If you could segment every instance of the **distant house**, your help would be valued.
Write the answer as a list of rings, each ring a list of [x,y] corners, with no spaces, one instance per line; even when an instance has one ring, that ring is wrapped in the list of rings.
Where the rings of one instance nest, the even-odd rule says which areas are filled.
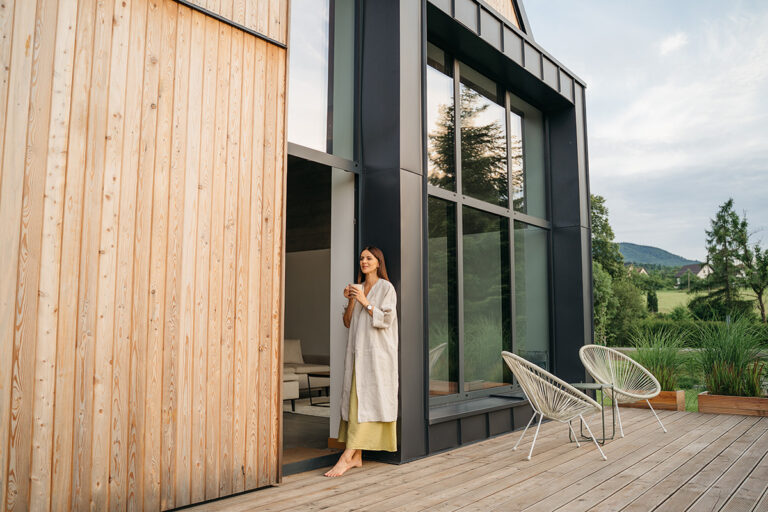
[[[630,264],[627,269],[629,274],[636,273],[643,275],[648,275],[648,273],[644,267],[636,267],[632,264]]]
[[[703,279],[710,275],[713,272],[711,267],[707,264],[696,263],[683,266],[676,274],[675,277],[679,279],[685,276],[689,272],[700,279]]]

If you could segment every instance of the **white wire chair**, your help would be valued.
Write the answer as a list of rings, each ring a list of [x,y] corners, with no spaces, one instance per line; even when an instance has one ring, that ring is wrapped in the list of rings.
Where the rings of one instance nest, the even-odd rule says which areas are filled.
[[[596,440],[583,416],[588,413],[601,412],[601,406],[590,397],[548,372],[517,355],[506,351],[502,351],[502,357],[514,375],[524,392],[534,412],[513,450],[516,450],[534,419],[538,414],[539,418],[534,438],[526,460],[530,460],[542,420],[545,417],[567,424],[570,432],[576,440],[577,447],[581,447],[571,425],[573,419],[580,418],[604,460],[608,460]]]
[[[581,361],[590,375],[599,383],[613,386],[613,392],[605,390],[611,398],[615,414],[618,420],[621,438],[624,434],[618,404],[645,400],[662,429],[666,433],[666,429],[651,405],[649,400],[657,396],[661,389],[658,380],[646,369],[641,365],[621,352],[604,346],[594,345],[586,345],[581,347],[579,354]]]

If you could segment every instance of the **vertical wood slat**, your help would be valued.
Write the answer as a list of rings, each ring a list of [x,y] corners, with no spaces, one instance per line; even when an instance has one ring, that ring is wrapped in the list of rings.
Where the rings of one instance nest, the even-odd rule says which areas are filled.
[[[136,314],[137,304],[141,303],[134,293],[134,277],[137,267],[134,262],[135,246],[144,238],[140,235],[142,231],[137,223],[143,216],[140,212],[145,209],[139,201],[139,161],[141,128],[144,46],[146,3],[139,0],[131,0],[128,13],[130,30],[129,34],[126,75],[126,91],[135,91],[126,95],[124,117],[122,163],[122,180],[119,210],[118,249],[115,300],[116,317],[114,326],[115,350],[112,384],[112,395],[109,508],[116,511],[136,508],[136,496],[135,479],[136,475],[135,434],[132,419],[135,412],[131,396],[138,384],[131,364],[135,351],[135,325],[145,325],[138,320],[143,316]]]
[[[56,388],[54,416],[54,444],[53,448],[51,506],[52,510],[69,510],[73,505],[73,461],[74,453],[75,385],[77,334],[79,315],[79,272],[80,266],[87,140],[89,95],[94,47],[93,37],[95,2],[81,2],[77,6],[77,12],[72,87],[67,154],[59,297],[59,307],[56,374]]]
[[[39,254],[39,267],[38,302],[37,319],[33,431],[31,435],[32,450],[29,509],[46,509],[50,506],[51,466],[51,455],[53,436],[53,402],[56,377],[56,339],[59,266],[61,233],[60,228],[64,177],[61,154],[61,146],[55,138],[62,137],[62,125],[66,130],[66,124],[61,124],[62,111],[58,109],[62,98],[52,92],[54,85],[66,88],[66,69],[63,78],[65,83],[56,82],[53,73],[55,61],[61,64],[61,46],[57,46],[58,22],[58,3],[49,1],[45,4],[38,3],[38,19],[35,34],[37,84],[34,79],[32,103],[37,111],[34,116],[30,110],[30,130],[37,124],[40,132],[28,138],[30,156],[27,165],[44,183],[45,193],[40,198],[42,204],[38,206],[34,197],[29,207],[41,213],[42,231]],[[64,41],[59,41],[65,51],[73,51]],[[63,12],[61,18],[67,21],[67,15]]]
[[[178,6],[163,2],[163,31],[161,55],[158,107],[158,149],[156,155],[156,170],[168,175],[169,182],[167,194],[155,194],[161,200],[167,202],[166,213],[165,255],[157,255],[164,259],[165,299],[164,316],[159,318],[165,326],[162,338],[158,340],[161,350],[161,373],[162,377],[160,414],[162,427],[159,453],[160,503],[162,509],[175,508],[176,464],[176,450],[178,445],[177,416],[179,400],[179,355],[180,339],[183,334],[184,307],[182,294],[183,250],[185,222],[184,205],[186,198],[185,182],[186,172],[181,145],[186,129],[186,96],[175,97],[175,93],[188,85],[188,75],[183,75],[188,63],[189,48],[177,47],[178,39],[187,42],[188,30],[185,25],[186,13],[182,16],[182,23],[178,23]],[[176,73],[181,75],[177,84]]]
[[[24,463],[17,459],[16,447],[19,407],[13,400],[14,386],[12,376],[15,370],[15,357],[18,352],[15,334],[20,232],[26,139],[27,133],[26,124],[30,99],[30,81],[32,70],[32,53],[28,46],[34,36],[36,2],[11,1],[5,15],[12,18],[13,29],[10,33],[10,45],[6,40],[10,53],[10,64],[7,76],[7,90],[2,121],[4,125],[0,159],[2,166],[0,177],[0,241],[0,260],[8,265],[7,271],[0,273],[0,360],[3,369],[0,375],[0,436],[0,462],[2,466],[0,474],[2,505],[15,504],[20,488],[25,493],[24,474]],[[34,368],[26,368],[27,373]]]
[[[117,260],[122,170],[122,160],[127,72],[127,61],[130,30],[130,3],[126,0],[114,4],[113,15],[105,21],[112,24],[112,42],[110,56],[105,157],[103,166],[104,182],[101,197],[102,207],[98,265],[98,312],[96,324],[93,406],[93,425],[91,507],[97,510],[106,510],[109,504],[112,475],[112,439],[120,440],[119,429],[117,433],[112,430],[113,364],[115,349],[119,350],[120,340],[115,337],[116,314],[125,307],[118,304],[123,300],[116,293],[118,267]],[[120,487],[114,487],[118,494],[113,500],[120,501]]]
[[[144,500],[139,509],[156,510],[160,508],[160,483],[161,419],[162,361],[162,342],[164,326],[165,289],[164,285],[167,227],[168,189],[168,172],[164,167],[156,164],[159,147],[165,140],[159,136],[160,59],[163,46],[162,32],[164,13],[163,0],[150,0],[148,4],[146,38],[146,52],[144,78],[144,90],[140,169],[145,168],[146,176],[152,176],[151,205],[147,207],[147,235],[149,239],[149,266],[147,288],[147,328],[144,359],[137,362],[142,365],[145,379],[143,401],[138,406],[144,408],[142,432],[142,456],[140,460],[143,482],[139,485]]]
[[[234,368],[234,351],[231,324],[232,316],[228,304],[231,277],[227,265],[227,247],[224,238],[224,199],[226,192],[225,178],[226,152],[226,141],[229,107],[229,93],[226,84],[229,72],[231,45],[230,29],[219,24],[218,33],[218,52],[216,96],[216,116],[214,140],[214,179],[221,202],[221,209],[217,209],[221,224],[222,261],[221,336],[221,389],[220,434],[221,438],[220,459],[220,492],[226,494],[237,492],[239,488],[235,486],[237,456],[234,446],[234,440],[239,430],[239,424],[236,413],[235,400],[237,393],[237,372]]]
[[[43,220],[43,232],[39,291],[38,344],[38,359],[47,361],[37,372],[35,399],[35,431],[33,435],[33,450],[30,509],[47,509],[51,504],[52,477],[55,465],[52,461],[55,419],[54,396],[57,377],[57,343],[59,312],[59,282],[61,274],[62,235],[68,135],[74,52],[75,32],[77,10],[74,0],[68,0],[61,3],[56,11],[55,52],[51,73],[54,69],[59,72],[54,74],[51,88],[50,119],[49,123]]]
[[[11,315],[12,343],[5,344],[0,377],[0,469],[3,473],[0,509],[31,508],[44,510],[103,509],[155,510],[195,502],[275,482],[279,475],[281,306],[284,157],[284,61],[285,51],[169,0],[38,0],[24,4],[5,2],[0,9],[0,25],[13,28],[2,36],[30,43],[31,48],[6,46],[11,64],[0,77],[0,93],[9,114],[3,121],[0,221],[13,271],[0,277],[0,313]],[[225,0],[208,4],[243,18],[265,10],[264,3]],[[22,161],[20,169],[5,164]]]
[[[40,496],[39,487],[34,485],[32,478],[25,478],[35,466],[34,461],[45,457],[45,453],[39,450],[33,451],[33,431],[47,437],[46,425],[33,421],[35,416],[40,416],[51,407],[45,395],[36,400],[35,388],[36,372],[49,376],[50,364],[54,358],[49,347],[45,347],[37,354],[39,286],[43,215],[42,201],[46,174],[37,170],[46,168],[50,106],[50,91],[53,67],[53,44],[55,40],[56,6],[47,5],[41,0],[36,2],[36,12],[33,36],[25,42],[26,53],[32,56],[25,143],[23,147],[24,152],[21,220],[19,243],[15,330],[13,341],[12,406],[10,441],[9,488],[17,494],[9,497],[20,509],[28,506],[33,488],[37,491],[33,501],[48,501],[48,495]]]
[[[147,341],[149,325],[149,290],[152,206],[154,179],[153,167],[154,159],[153,141],[156,125],[156,110],[151,107],[155,100],[151,95],[156,92],[156,65],[152,65],[152,44],[150,25],[147,19],[150,2],[134,1],[132,11],[132,35],[129,76],[134,78],[140,85],[140,92],[130,95],[127,114],[133,122],[131,131],[126,126],[126,133],[136,139],[137,147],[130,145],[125,154],[132,159],[129,168],[136,169],[136,195],[135,224],[132,261],[134,274],[131,290],[132,298],[129,356],[128,425],[126,472],[126,504],[129,511],[142,510],[144,505],[145,445],[144,433],[147,372]]]
[[[219,496],[220,474],[221,412],[221,359],[222,321],[222,263],[224,190],[219,186],[221,166],[215,165],[214,154],[215,123],[216,119],[217,71],[219,39],[218,30],[219,24],[212,19],[207,19],[205,27],[205,42],[203,92],[203,105],[200,161],[201,165],[201,174],[209,177],[208,186],[211,194],[210,247],[210,263],[208,293],[208,312],[207,325],[208,329],[205,424],[205,498],[210,499]]]

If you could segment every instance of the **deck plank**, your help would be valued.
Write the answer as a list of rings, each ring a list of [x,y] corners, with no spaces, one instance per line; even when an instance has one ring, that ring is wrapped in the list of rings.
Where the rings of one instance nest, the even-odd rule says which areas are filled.
[[[281,485],[205,504],[190,510],[248,512],[333,510],[337,512],[359,510],[405,512],[417,511],[524,510],[528,511],[555,510],[568,511],[603,510],[763,510],[768,502],[768,418],[700,414],[681,411],[659,413],[669,432],[663,433],[652,415],[643,410],[626,410],[623,415],[626,437],[608,441],[604,447],[608,462],[601,461],[593,444],[585,442],[580,449],[568,441],[567,430],[557,422],[543,424],[531,462],[525,459],[533,436],[529,432],[517,452],[511,451],[521,432],[510,433],[398,466],[366,461],[363,468],[351,471],[341,479],[323,478],[323,469],[286,477]]]

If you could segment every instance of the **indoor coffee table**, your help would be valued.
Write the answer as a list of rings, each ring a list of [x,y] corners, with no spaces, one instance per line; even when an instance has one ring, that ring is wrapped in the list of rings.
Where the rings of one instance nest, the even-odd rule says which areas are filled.
[[[318,371],[314,372],[307,373],[307,381],[309,394],[310,406],[330,407],[330,401],[318,402],[313,402],[313,389],[311,383],[311,378],[330,378],[330,371]],[[321,393],[324,386],[321,386]]]

